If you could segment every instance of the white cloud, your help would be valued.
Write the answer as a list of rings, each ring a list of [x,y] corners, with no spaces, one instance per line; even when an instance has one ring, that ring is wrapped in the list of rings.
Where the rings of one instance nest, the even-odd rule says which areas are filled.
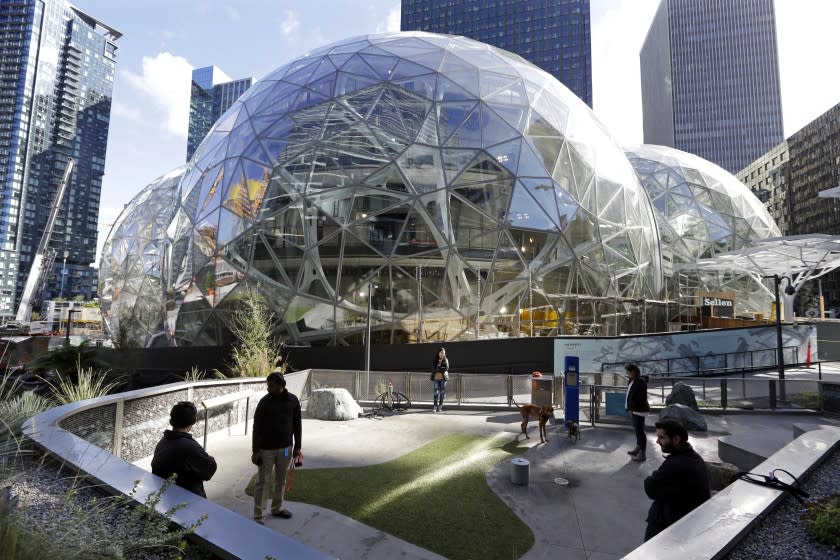
[[[118,101],[114,100],[113,99],[111,107],[111,117],[121,117],[134,122],[142,122],[143,120],[141,111],[135,107],[130,107]]]
[[[391,8],[388,13],[385,20],[377,24],[376,29],[376,33],[400,31],[401,21],[401,7],[398,5]]]
[[[297,12],[290,10],[285,10],[283,14],[283,19],[280,23],[281,32],[284,36],[288,37],[296,32],[300,26],[300,22]]]
[[[840,74],[836,70],[837,61],[840,56],[840,36],[837,32],[837,23],[840,19],[840,4],[834,0],[814,0],[805,4],[787,0],[775,2],[780,76],[785,138],[790,136],[840,102]]]
[[[641,91],[639,61],[639,53],[653,17],[660,0],[594,0],[591,4],[591,30],[593,89],[593,108],[596,114],[621,145],[637,145],[643,142]]]
[[[241,17],[239,10],[233,6],[224,6],[224,10],[229,20],[236,22],[240,21]]]
[[[121,74],[131,87],[150,99],[156,111],[163,113],[162,118],[163,129],[176,136],[186,138],[188,127],[190,89],[192,66],[185,58],[166,52],[162,52],[153,57],[142,57],[142,75],[134,74],[128,71],[122,71]],[[144,115],[144,118],[153,119],[161,115]]]

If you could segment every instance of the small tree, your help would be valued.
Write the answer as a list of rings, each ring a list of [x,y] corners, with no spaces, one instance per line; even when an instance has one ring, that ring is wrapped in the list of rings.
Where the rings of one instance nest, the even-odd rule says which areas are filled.
[[[231,331],[236,339],[232,351],[232,360],[229,366],[232,377],[256,377],[266,375],[274,369],[277,361],[281,359],[282,341],[278,341],[274,336],[274,329],[277,323],[277,318],[261,298],[250,292],[233,314]]]

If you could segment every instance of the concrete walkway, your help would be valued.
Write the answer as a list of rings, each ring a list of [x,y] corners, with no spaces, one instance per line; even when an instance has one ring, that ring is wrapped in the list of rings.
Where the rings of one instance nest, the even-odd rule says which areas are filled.
[[[631,462],[626,452],[634,446],[633,430],[628,426],[582,427],[582,439],[573,445],[559,426],[549,426],[550,443],[540,444],[536,425],[529,426],[528,450],[524,456],[530,463],[530,486],[514,486],[510,481],[510,461],[499,463],[486,474],[489,486],[534,530],[535,544],[521,559],[611,560],[620,558],[642,543],[649,500],[644,494],[641,481],[664,460],[653,437],[652,418],[649,422],[648,460],[642,464]],[[448,433],[482,435],[508,434],[511,439],[519,437],[519,417],[516,411],[483,412],[459,411],[452,407],[440,415],[420,409],[377,420],[365,418],[346,422],[331,422],[304,418],[303,426],[304,468],[360,466],[386,462]],[[266,526],[331,555],[344,559],[392,560],[437,559],[442,557],[329,510],[289,500],[287,506],[295,515],[289,520],[267,517]],[[245,487],[257,470],[250,462],[250,435],[245,436],[241,425],[226,433],[213,434],[208,440],[208,450],[217,460],[220,470],[206,486],[208,498],[248,518],[252,517],[253,500],[245,494]],[[780,415],[706,415],[710,431],[705,434],[691,434],[691,441],[706,461],[717,461],[717,441],[720,436],[756,430],[792,435],[792,424],[815,421],[813,416]],[[516,558],[521,551],[502,551],[501,557]],[[554,481],[560,477],[569,483],[563,487]],[[137,464],[148,469],[150,458]]]

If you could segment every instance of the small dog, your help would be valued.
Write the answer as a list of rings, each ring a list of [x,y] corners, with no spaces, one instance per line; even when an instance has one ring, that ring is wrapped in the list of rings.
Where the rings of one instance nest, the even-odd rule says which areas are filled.
[[[567,423],[568,435],[569,440],[573,442],[573,443],[577,442],[580,437],[580,431],[578,422],[570,419]]]
[[[520,406],[514,401],[514,403],[519,409],[520,415],[522,419],[521,424],[521,429],[526,438],[530,439],[527,433],[527,427],[530,419],[538,419],[541,443],[549,442],[546,425],[549,418],[554,418],[554,410],[552,406],[548,405],[541,406],[533,404],[528,404]]]

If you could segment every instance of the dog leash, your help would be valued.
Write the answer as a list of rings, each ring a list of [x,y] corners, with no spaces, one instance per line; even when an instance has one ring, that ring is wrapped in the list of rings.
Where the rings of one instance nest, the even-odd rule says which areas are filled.
[[[784,469],[777,468],[770,471],[769,475],[761,475],[756,473],[746,472],[741,472],[737,473],[730,478],[730,482],[737,480],[741,480],[755,484],[789,492],[800,502],[804,502],[804,498],[808,498],[809,494],[800,488],[800,483],[796,477]],[[776,476],[775,472],[782,472],[788,475],[793,481],[793,483],[786,483],[780,480]]]
[[[300,452],[297,458],[293,458],[289,465],[289,469],[286,480],[286,486],[285,490],[286,492],[290,491],[296,472],[296,467],[298,462],[302,463],[304,456],[303,452]]]

